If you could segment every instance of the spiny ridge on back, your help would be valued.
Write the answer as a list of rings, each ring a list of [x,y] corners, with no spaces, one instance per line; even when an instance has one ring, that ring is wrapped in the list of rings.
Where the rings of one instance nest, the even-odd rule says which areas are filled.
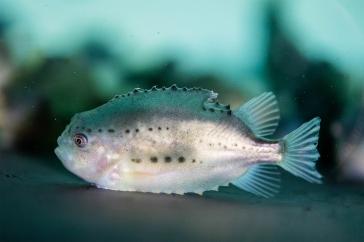
[[[113,96],[115,97],[110,100],[112,101],[116,99],[123,98],[128,96],[135,95],[139,93],[148,93],[156,91],[178,91],[189,92],[194,91],[207,92],[213,94],[215,94],[217,98],[217,94],[210,90],[201,88],[199,87],[194,87],[190,88],[186,87],[179,87],[175,84],[171,85],[173,86],[168,87],[164,87],[158,88],[157,86],[153,86],[153,87],[149,89],[135,88],[131,91],[125,94],[117,95]]]

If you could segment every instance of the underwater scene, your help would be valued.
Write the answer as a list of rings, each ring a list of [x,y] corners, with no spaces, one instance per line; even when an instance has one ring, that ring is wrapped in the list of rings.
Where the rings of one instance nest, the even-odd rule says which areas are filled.
[[[31,241],[214,241],[222,242],[237,241],[364,241],[364,30],[364,1],[264,0],[193,1],[65,0],[41,1],[0,0],[0,242]]]

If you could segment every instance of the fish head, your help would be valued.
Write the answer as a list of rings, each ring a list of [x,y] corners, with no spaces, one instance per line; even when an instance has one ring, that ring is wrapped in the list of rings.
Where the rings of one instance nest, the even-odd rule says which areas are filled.
[[[58,145],[55,150],[55,153],[67,169],[76,175],[91,183],[96,183],[100,176],[100,164],[105,164],[106,157],[105,152],[101,152],[106,149],[103,147],[101,135],[96,131],[91,129],[91,125],[92,117],[90,117],[85,112],[80,114],[77,114],[72,118],[70,124],[65,129],[62,134],[58,137],[57,141]]]

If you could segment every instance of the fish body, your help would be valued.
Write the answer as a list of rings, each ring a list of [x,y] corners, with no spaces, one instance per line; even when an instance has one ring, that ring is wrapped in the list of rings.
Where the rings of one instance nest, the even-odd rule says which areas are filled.
[[[159,89],[155,87],[149,90],[136,89],[128,94],[117,96],[107,103],[95,109],[75,115],[58,140],[59,145],[56,149],[56,154],[70,171],[101,188],[125,191],[135,191],[161,193],[176,193],[181,194],[189,192],[201,193],[207,190],[215,190],[219,187],[231,183],[252,193],[266,197],[274,195],[279,189],[279,173],[275,166],[279,165],[294,174],[312,182],[319,183],[321,176],[315,169],[314,165],[319,156],[316,149],[320,119],[315,118],[281,140],[267,139],[275,130],[279,120],[279,112],[276,100],[272,93],[265,93],[253,99],[235,111],[231,110],[229,106],[218,103],[216,93],[202,88],[179,88],[174,85],[172,87]]]

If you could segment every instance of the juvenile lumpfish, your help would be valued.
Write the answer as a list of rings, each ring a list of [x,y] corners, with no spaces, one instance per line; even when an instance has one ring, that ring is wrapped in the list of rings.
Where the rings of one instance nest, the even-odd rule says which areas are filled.
[[[173,193],[182,194],[188,192],[201,193],[207,190],[214,190],[230,183],[240,188],[260,196],[270,197],[279,191],[280,183],[278,166],[310,182],[320,183],[322,176],[315,170],[315,163],[319,156],[317,145],[320,126],[320,118],[314,118],[280,140],[268,139],[275,131],[279,121],[279,111],[275,96],[268,92],[252,99],[233,112],[228,105],[220,104],[217,100],[217,94],[209,90],[198,88],[179,88],[174,85],[168,88],[153,88],[149,90],[138,89],[123,95],[118,95],[105,104],[92,110],[76,114],[58,140],[58,146],[55,152],[66,168],[78,176],[100,188],[125,191],[136,191],[160,193]]]

